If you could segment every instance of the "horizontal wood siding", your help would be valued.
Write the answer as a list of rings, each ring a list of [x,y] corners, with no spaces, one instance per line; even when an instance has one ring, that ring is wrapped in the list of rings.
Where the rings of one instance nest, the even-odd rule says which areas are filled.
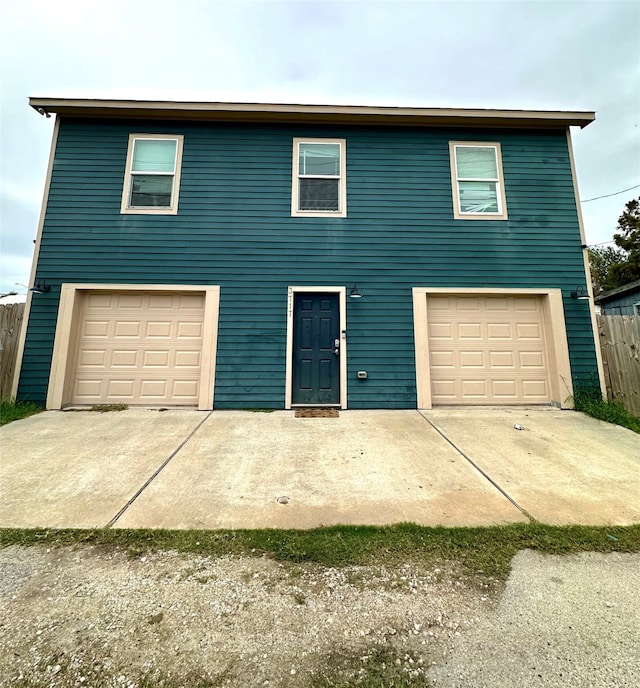
[[[636,304],[640,304],[640,289],[638,289],[633,293],[622,294],[618,297],[615,297],[601,304],[603,314],[610,315],[635,315],[639,313],[635,310]]]
[[[350,408],[410,408],[416,406],[412,300],[412,286],[563,288],[572,368],[575,383],[597,377],[594,346],[587,302],[571,299],[568,292],[586,283],[565,133],[501,130],[381,128],[62,120],[37,274],[53,286],[51,293],[34,296],[19,394],[23,398],[45,399],[60,286],[60,282],[221,284],[221,298],[215,398],[217,408],[284,407],[287,292],[288,285],[357,285],[365,297],[348,301],[348,401]],[[120,215],[128,135],[133,132],[185,134],[178,215]],[[292,138],[305,136],[347,139],[347,218],[294,218],[290,217]],[[448,141],[453,139],[501,142],[509,221],[453,220]],[[356,380],[357,370],[368,370],[367,381]]]

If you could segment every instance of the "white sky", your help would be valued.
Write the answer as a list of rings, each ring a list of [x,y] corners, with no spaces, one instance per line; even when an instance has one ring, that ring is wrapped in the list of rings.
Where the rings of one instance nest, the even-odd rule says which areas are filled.
[[[282,1],[148,0],[6,0],[0,4],[0,173],[1,249],[0,292],[16,289],[14,282],[28,282],[53,125],[26,105],[28,96],[230,101],[570,110],[596,110],[597,120],[585,129],[572,131],[581,197],[587,199],[640,185],[640,4],[638,0],[439,1],[299,0]],[[625,203],[640,193],[639,189],[583,204],[588,244],[610,241]]]

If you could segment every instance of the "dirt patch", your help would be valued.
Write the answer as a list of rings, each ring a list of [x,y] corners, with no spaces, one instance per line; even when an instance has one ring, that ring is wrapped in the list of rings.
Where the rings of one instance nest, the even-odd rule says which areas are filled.
[[[133,558],[124,551],[105,551],[89,546],[51,549],[10,547],[0,551],[0,595],[4,610],[0,623],[0,685],[44,687],[111,686],[314,686],[337,685],[370,675],[405,677],[408,685],[428,685],[427,670],[444,659],[460,632],[473,626],[502,590],[501,583],[468,579],[452,566],[427,567],[412,563],[392,568],[366,566],[341,568],[279,563],[268,558],[188,556],[166,551]]]

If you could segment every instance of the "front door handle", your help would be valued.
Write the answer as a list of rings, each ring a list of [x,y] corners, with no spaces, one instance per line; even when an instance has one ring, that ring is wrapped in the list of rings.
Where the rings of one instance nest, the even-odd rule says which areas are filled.
[[[340,340],[336,338],[334,341],[334,348],[333,352],[335,355],[339,355]]]

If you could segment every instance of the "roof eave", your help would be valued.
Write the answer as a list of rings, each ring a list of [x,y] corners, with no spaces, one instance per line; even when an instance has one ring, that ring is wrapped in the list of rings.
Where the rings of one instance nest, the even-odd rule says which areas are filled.
[[[637,289],[640,290],[640,279],[639,279],[622,286],[603,292],[595,297],[594,301],[598,303],[605,302],[614,298],[622,296]]]
[[[127,100],[63,99],[31,97],[28,102],[35,110],[44,115],[56,114],[62,117],[148,119],[256,122],[343,123],[400,126],[457,126],[536,128],[565,128],[569,126],[585,127],[595,119],[595,112],[581,112],[469,109],[380,107],[325,105],[266,104],[252,103],[219,103]]]

